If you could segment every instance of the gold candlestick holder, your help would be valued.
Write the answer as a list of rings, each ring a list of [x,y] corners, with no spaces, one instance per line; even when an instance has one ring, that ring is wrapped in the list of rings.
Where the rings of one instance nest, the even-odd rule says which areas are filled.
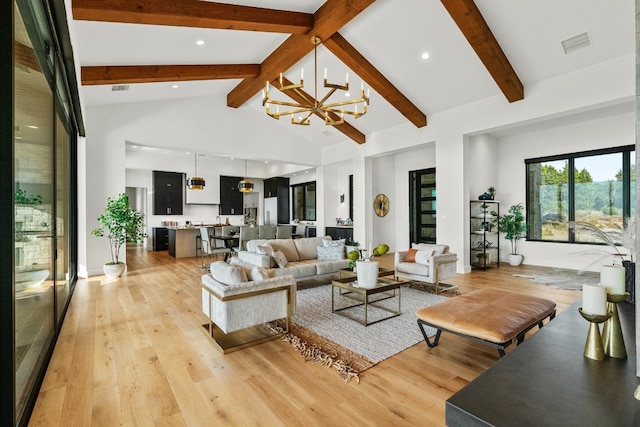
[[[617,306],[617,304],[624,301],[628,298],[629,294],[625,292],[624,294],[607,294],[607,310],[612,316],[604,322],[602,338],[604,347],[605,355],[610,357],[623,359],[627,357],[625,345],[620,321]]]
[[[605,359],[605,354],[601,335],[598,324],[607,321],[611,316],[611,312],[604,315],[588,313],[583,311],[581,306],[578,311],[582,316],[584,318],[590,322],[590,325],[584,351],[584,356],[591,359],[600,361]]]

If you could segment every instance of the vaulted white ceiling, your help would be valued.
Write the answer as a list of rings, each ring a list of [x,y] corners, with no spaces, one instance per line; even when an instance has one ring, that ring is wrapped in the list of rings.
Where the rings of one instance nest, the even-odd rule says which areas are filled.
[[[430,115],[489,97],[503,94],[440,0],[377,0],[338,31],[352,45],[429,119]],[[475,0],[476,4],[523,85],[526,99],[527,85],[634,52],[634,0],[517,0]],[[287,38],[288,34],[104,22],[77,21],[71,22],[77,43],[77,62],[82,66],[119,65],[225,64],[259,64]],[[240,83],[241,79],[180,82],[175,89],[172,82],[131,84],[128,91],[113,92],[110,85],[84,86],[81,91],[86,106],[128,103],[195,97],[226,98],[230,91]],[[369,114],[349,122],[368,137],[375,133],[408,122],[406,118],[386,100],[372,90]],[[311,127],[296,127],[283,120],[278,125],[299,133],[302,143],[328,145],[340,141],[351,142],[338,132],[325,126],[317,117]],[[313,13],[323,4],[324,0],[226,0],[231,4]],[[319,69],[329,68],[329,79],[340,83],[348,71],[350,82],[360,83],[357,72],[349,69],[324,47],[318,47]],[[290,80],[297,81],[301,68],[305,69],[305,91],[312,93],[313,53],[307,55],[289,70],[282,70]],[[561,41],[584,32],[590,35],[591,45],[569,54],[564,53]],[[243,107],[263,110],[258,92]],[[424,52],[429,52],[429,60],[420,59]],[[196,40],[205,40],[204,46],[196,46]],[[272,120],[264,114],[264,120]]]

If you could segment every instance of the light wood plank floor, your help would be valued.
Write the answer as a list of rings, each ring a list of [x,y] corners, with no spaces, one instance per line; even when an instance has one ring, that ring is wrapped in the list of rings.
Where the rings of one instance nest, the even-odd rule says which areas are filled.
[[[78,282],[62,330],[30,421],[30,425],[63,426],[115,426],[316,425],[402,425],[445,426],[445,400],[499,360],[496,349],[445,333],[438,348],[430,349],[422,342],[362,373],[360,382],[345,383],[332,369],[303,360],[288,344],[278,340],[223,356],[199,329],[206,320],[200,309],[200,263],[194,258],[175,260],[164,252],[150,252],[134,247],[127,250],[128,271],[122,278],[111,280],[98,276]],[[579,291],[556,290],[512,275],[541,271],[540,267],[511,267],[506,264],[486,272],[478,271],[447,281],[457,284],[462,293],[475,289],[490,288],[544,297],[554,300],[560,312],[581,295]],[[383,266],[392,267],[393,254],[379,258]]]

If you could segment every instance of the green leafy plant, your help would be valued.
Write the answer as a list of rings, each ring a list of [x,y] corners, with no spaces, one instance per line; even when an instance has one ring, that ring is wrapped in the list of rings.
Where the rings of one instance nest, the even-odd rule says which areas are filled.
[[[42,196],[39,195],[29,196],[25,190],[19,188],[15,191],[14,200],[15,204],[42,204]]]
[[[128,241],[142,242],[147,235],[143,230],[144,222],[144,214],[129,207],[128,197],[124,194],[120,194],[118,198],[108,198],[105,210],[97,219],[101,226],[91,231],[92,235],[96,237],[106,237],[109,242],[111,253],[111,262],[106,264],[119,264],[120,247]]]
[[[511,242],[511,254],[518,254],[518,240],[526,237],[527,227],[523,211],[523,205],[521,202],[510,207],[507,214],[499,217],[498,221],[499,231],[505,233],[505,238]]]
[[[493,199],[494,196],[495,198],[496,190],[494,186],[490,186],[487,191]]]

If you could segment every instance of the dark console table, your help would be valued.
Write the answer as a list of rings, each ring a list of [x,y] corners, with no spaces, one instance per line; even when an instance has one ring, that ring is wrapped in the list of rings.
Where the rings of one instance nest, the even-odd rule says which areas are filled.
[[[581,303],[581,299],[566,309],[551,322],[501,359],[492,367],[446,401],[446,421],[448,427],[467,426],[640,426],[640,401],[634,399],[633,394],[640,381],[636,374],[635,323],[635,306],[627,303],[622,303],[618,305],[627,353],[627,359],[609,359],[600,362],[585,358],[583,354],[589,324],[580,315],[577,310]]]

